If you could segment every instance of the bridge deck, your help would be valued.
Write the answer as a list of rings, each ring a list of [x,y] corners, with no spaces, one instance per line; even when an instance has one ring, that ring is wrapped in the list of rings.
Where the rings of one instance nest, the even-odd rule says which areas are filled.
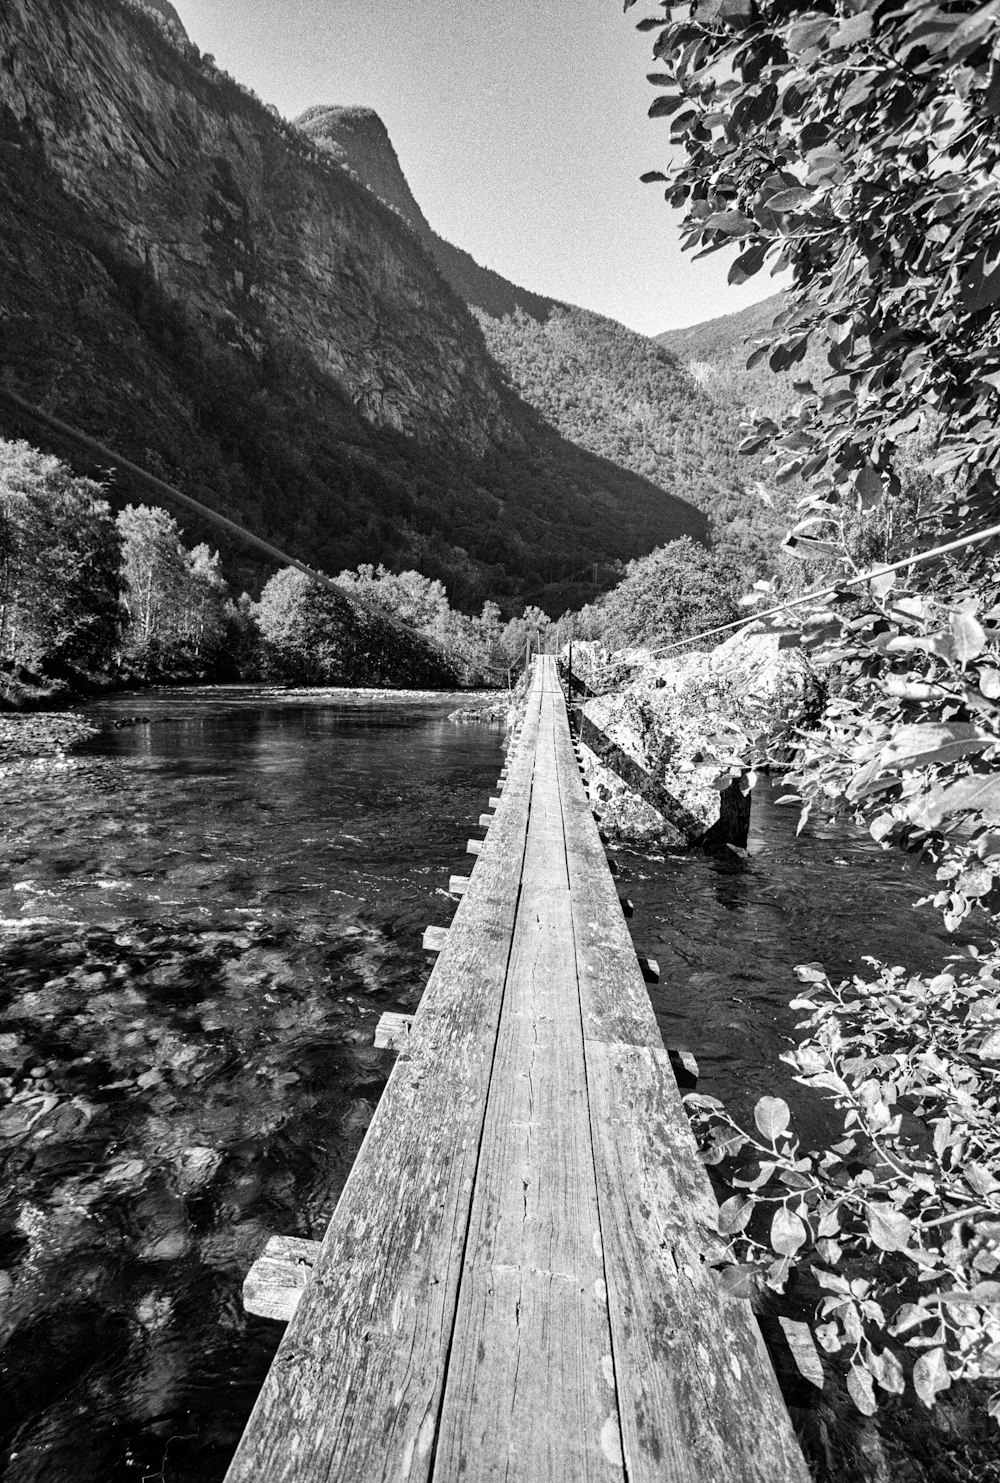
[[[286,1333],[229,1472],[227,1483],[374,1483],[378,1480],[622,1480],[689,1480],[693,1483],[805,1483],[808,1477],[749,1305],[722,1295],[709,1265],[717,1208],[691,1137],[576,764],[553,659],[537,661],[523,728],[497,812],[415,1019],[325,1237],[313,1276]]]

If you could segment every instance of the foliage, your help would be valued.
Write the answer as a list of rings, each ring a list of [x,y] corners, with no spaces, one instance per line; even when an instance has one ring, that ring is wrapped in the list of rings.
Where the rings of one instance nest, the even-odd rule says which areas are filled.
[[[770,262],[774,271],[791,270],[794,289],[771,346],[758,351],[777,369],[796,363],[812,343],[823,346],[835,386],[806,386],[799,410],[783,429],[765,423],[759,435],[777,441],[781,477],[801,473],[830,501],[870,504],[899,483],[894,460],[901,437],[923,426],[935,437],[934,473],[966,470],[956,517],[974,517],[989,508],[1000,458],[998,314],[996,146],[1000,95],[1000,14],[969,0],[942,7],[924,0],[815,7],[783,0],[727,0],[676,8],[666,25],[652,18],[641,24],[659,32],[653,53],[665,70],[651,79],[663,89],[650,114],[671,118],[671,142],[681,146],[681,160],[667,173],[649,172],[668,183],[668,200],[686,208],[686,245],[708,253],[740,244],[729,278],[742,283]]]
[[[876,1409],[876,1391],[901,1394],[908,1378],[926,1406],[956,1380],[1000,1376],[1000,1133],[1000,952],[975,962],[972,971],[950,970],[928,980],[874,963],[876,978],[833,986],[818,965],[802,965],[795,973],[809,987],[792,1006],[807,1011],[806,1038],[785,1057],[802,1083],[828,1094],[842,1116],[842,1138],[824,1152],[804,1151],[791,1128],[789,1106],[779,1097],[760,1098],[752,1131],[739,1127],[715,1098],[693,1095],[686,1098],[707,1162],[722,1166],[735,1193],[722,1204],[718,1222],[736,1266],[723,1267],[719,1277],[728,1290],[745,1293],[757,1279],[783,1293],[792,1273],[815,1290],[815,1335],[827,1353],[841,1352],[849,1363],[848,1390],[858,1409],[869,1415]],[[1000,1389],[990,1399],[989,1411],[1000,1420]]]
[[[738,597],[743,589],[744,575],[723,556],[683,537],[629,563],[623,580],[601,604],[602,642],[618,648],[659,645],[681,640],[739,617]]]
[[[303,685],[333,685],[345,683],[388,683],[452,687],[457,673],[443,653],[414,632],[390,624],[353,606],[345,597],[293,568],[282,569],[269,580],[254,611],[261,637],[265,677]]]
[[[478,315],[488,346],[522,396],[572,442],[651,481],[662,491],[683,497],[710,516],[712,544],[745,570],[748,581],[774,572],[779,539],[792,509],[791,501],[759,478],[763,471],[737,456],[740,439],[738,403],[715,398],[670,353],[622,326],[585,310],[559,307],[542,324],[520,312],[500,321]]]
[[[176,521],[160,508],[128,505],[117,517],[122,552],[123,604],[125,615],[122,638],[122,658],[127,667],[144,677],[204,675],[217,669],[229,629],[227,585],[221,573],[219,556],[200,544],[190,551],[184,547]]]
[[[0,442],[0,662],[11,668],[23,666],[56,676],[68,670],[98,671],[110,663],[117,636],[119,541],[100,487],[92,481],[75,477],[65,465],[22,442]]]

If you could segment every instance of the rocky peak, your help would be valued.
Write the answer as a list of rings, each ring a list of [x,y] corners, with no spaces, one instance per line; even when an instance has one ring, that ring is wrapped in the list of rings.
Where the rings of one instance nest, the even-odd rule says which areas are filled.
[[[468,252],[449,243],[435,233],[414,198],[383,121],[373,109],[361,106],[316,105],[304,112],[295,125],[319,149],[328,154],[370,191],[401,216],[430,254],[442,276],[463,300],[497,319],[520,310],[544,323],[557,301],[519,287],[492,270],[479,265]]]
[[[168,28],[184,41],[189,40],[186,30],[177,11],[170,0],[131,0],[131,3],[141,10],[152,12],[166,21]]]
[[[411,191],[384,123],[373,109],[361,106],[318,105],[309,109],[295,121],[296,127],[309,137],[316,147],[329,154],[388,206],[398,212],[420,239],[429,245],[434,234]]]

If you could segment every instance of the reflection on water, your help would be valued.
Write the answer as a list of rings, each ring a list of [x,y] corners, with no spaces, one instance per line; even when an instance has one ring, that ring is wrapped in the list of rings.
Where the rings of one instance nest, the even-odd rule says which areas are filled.
[[[446,722],[452,699],[226,689],[135,696],[89,708],[110,723],[140,709],[150,722],[107,731],[62,774],[0,782],[0,1086],[10,1098],[0,1111],[0,1379],[0,1435],[9,1483],[214,1483],[221,1479],[279,1337],[278,1327],[242,1314],[239,1285],[269,1233],[320,1236],[391,1068],[392,1055],[372,1049],[374,1021],[385,1009],[413,1010],[428,972],[419,937],[428,921],[449,922],[453,905],[442,891],[450,871],[468,871],[464,842],[497,778],[498,733]],[[954,946],[931,913],[912,914],[913,869],[844,829],[793,841],[794,812],[772,808],[765,792],[757,802],[752,869],[734,873],[696,855],[655,862],[621,854],[622,881],[636,904],[636,945],[660,959],[663,981],[653,998],[666,1041],[696,1051],[704,1087],[745,1112],[761,1092],[780,1090],[798,1104],[807,1137],[823,1120],[822,1102],[789,1082],[777,1063],[793,1027],[791,965],[820,958],[834,974],[858,969],[866,951],[929,967]]]
[[[788,1007],[798,988],[791,970],[797,963],[819,961],[835,981],[865,971],[865,954],[905,964],[912,970],[939,969],[945,957],[961,950],[969,938],[946,932],[937,912],[912,906],[934,881],[932,871],[914,860],[886,851],[848,824],[814,826],[796,840],[797,809],[774,805],[786,790],[763,779],[755,791],[748,868],[694,854],[651,861],[625,854],[619,856],[622,886],[637,908],[630,924],[637,948],[659,960],[662,982],[650,991],[665,1043],[693,1050],[701,1068],[700,1090],[723,1099],[735,1115],[748,1117],[758,1096],[776,1091],[776,1075],[784,1081],[780,1093],[795,1106],[800,1132],[807,1138],[824,1136],[828,1103],[783,1075],[779,1061],[802,1015]]]
[[[243,1315],[241,1280],[269,1233],[321,1236],[391,1067],[392,1055],[372,1049],[374,1022],[385,1009],[413,1010],[429,968],[419,942],[425,924],[450,920],[447,875],[467,869],[464,842],[497,779],[499,733],[447,723],[454,698],[293,695],[211,690],[138,697],[149,722],[107,731],[62,774],[0,783],[0,1057],[2,1194],[0,1198],[0,1439],[11,1483],[114,1483],[118,1479],[213,1480],[222,1476],[279,1337],[278,1327]],[[135,696],[90,708],[109,723],[135,712]]]

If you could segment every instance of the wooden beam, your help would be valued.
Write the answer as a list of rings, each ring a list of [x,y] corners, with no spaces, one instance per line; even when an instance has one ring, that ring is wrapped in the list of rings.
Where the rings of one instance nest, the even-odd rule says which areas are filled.
[[[488,801],[488,807],[493,810],[495,810],[500,807],[501,801],[501,797],[491,797]]]
[[[457,875],[452,874],[449,878],[449,884],[448,888],[449,894],[461,896],[468,890],[471,883],[470,877]]]
[[[422,941],[423,950],[436,953],[441,952],[448,943],[450,929],[442,926],[429,925],[424,931]]]
[[[480,855],[483,850],[484,841],[471,838],[467,842],[466,849],[466,853],[476,856]]]
[[[373,1043],[376,1049],[392,1049],[398,1051],[407,1046],[412,1028],[414,1016],[396,1012],[385,1012],[380,1017],[376,1026]]]
[[[268,1241],[263,1252],[252,1265],[243,1283],[242,1298],[244,1309],[254,1315],[287,1323],[293,1316],[311,1275],[320,1247],[319,1242],[284,1236],[273,1236]]]
[[[479,826],[488,829],[492,824],[494,820],[494,813],[482,813],[479,818]]]

